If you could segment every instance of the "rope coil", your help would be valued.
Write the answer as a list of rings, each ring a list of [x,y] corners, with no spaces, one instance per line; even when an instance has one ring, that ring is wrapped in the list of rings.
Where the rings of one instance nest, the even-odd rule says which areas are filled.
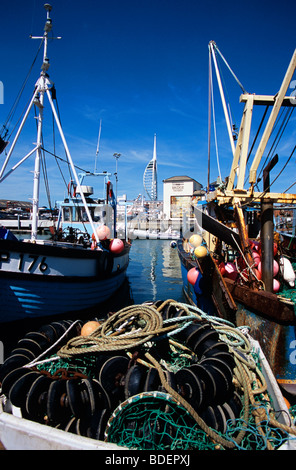
[[[289,437],[296,436],[296,427],[281,424],[276,418],[277,414],[287,413],[287,410],[275,410],[268,392],[266,380],[260,368],[259,355],[255,352],[247,328],[239,328],[220,318],[209,316],[196,307],[171,300],[158,303],[129,306],[98,322],[99,327],[88,336],[67,336],[74,323],[46,350],[33,361],[23,366],[25,368],[35,368],[48,375],[58,380],[61,370],[68,371],[68,379],[76,371],[84,371],[85,376],[95,380],[101,374],[98,366],[106,351],[121,351],[121,355],[129,358],[128,372],[120,372],[124,396],[128,398],[126,386],[131,376],[127,373],[134,369],[144,368],[143,377],[153,378],[156,394],[160,394],[158,399],[163,401],[160,409],[157,402],[153,405],[153,396],[149,395],[150,404],[148,409],[144,402],[141,409],[141,397],[133,393],[124,405],[124,417],[121,411],[121,400],[118,408],[114,410],[110,424],[106,429],[105,437],[107,441],[126,446],[158,446],[159,442],[171,449],[180,446],[192,448],[251,449],[257,448],[276,449]],[[204,413],[206,406],[217,408],[224,405],[222,401],[207,402],[204,396],[207,389],[194,399],[185,391],[179,375],[177,388],[172,380],[182,370],[193,372],[196,364],[202,368],[202,356],[208,360],[217,361],[205,352],[212,347],[206,346],[202,355],[189,343],[193,331],[198,332],[198,342],[203,338],[213,338],[211,344],[224,343],[227,347],[226,358],[232,357],[231,376],[227,378],[233,399],[235,393],[240,403],[239,410],[222,431],[220,427],[212,427]],[[170,396],[174,403],[174,413],[169,417],[167,412],[169,405],[165,405],[165,394]],[[153,440],[148,442],[144,431],[149,428],[153,430],[149,437]],[[225,384],[219,393],[225,394]],[[177,417],[181,414],[184,418],[184,423]],[[138,415],[133,406],[136,400]],[[132,429],[128,426],[131,419],[133,423]],[[79,335],[79,327],[74,333]]]
[[[72,339],[57,352],[58,356],[65,358],[88,353],[123,350],[131,357],[131,350],[141,345],[146,347],[144,355],[135,359],[138,363],[157,370],[163,387],[192,417],[200,429],[204,431],[212,441],[226,449],[240,448],[244,439],[252,427],[251,420],[255,420],[257,431],[266,444],[266,449],[274,449],[273,441],[268,435],[270,431],[266,431],[266,422],[280,430],[296,436],[296,428],[283,425],[270,415],[271,405],[262,404],[260,397],[267,392],[266,382],[251,353],[251,345],[245,330],[237,328],[229,322],[219,318],[208,316],[195,306],[179,303],[169,299],[158,306],[146,304],[131,306],[127,307],[112,315],[87,337],[77,337]],[[218,332],[221,339],[226,342],[235,360],[234,376],[233,380],[242,391],[243,413],[241,420],[241,428],[234,434],[223,436],[207,425],[197,412],[181,395],[169,385],[163,369],[163,363],[159,363],[149,349],[154,342],[165,336],[170,337],[188,325],[194,320],[207,320]],[[165,320],[163,318],[162,313],[167,305],[175,306],[181,312],[182,316]],[[177,341],[169,339],[171,346],[182,349]]]

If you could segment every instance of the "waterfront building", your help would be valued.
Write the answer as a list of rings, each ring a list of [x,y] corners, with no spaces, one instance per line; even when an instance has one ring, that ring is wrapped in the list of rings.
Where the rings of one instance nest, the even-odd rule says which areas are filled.
[[[163,211],[165,218],[166,218],[172,221],[181,220],[185,213],[191,217],[193,217],[193,213],[191,205],[194,199],[195,200],[201,199],[203,195],[202,185],[193,178],[186,176],[174,176],[167,179],[163,180]]]

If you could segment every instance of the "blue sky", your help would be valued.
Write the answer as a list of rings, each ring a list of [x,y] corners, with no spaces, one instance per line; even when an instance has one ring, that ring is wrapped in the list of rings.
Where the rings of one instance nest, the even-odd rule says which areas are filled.
[[[118,164],[118,195],[125,193],[130,200],[143,192],[143,172],[153,153],[153,138],[157,134],[157,149],[159,196],[162,200],[162,181],[172,176],[188,175],[206,186],[208,167],[208,43],[213,39],[248,92],[274,95],[278,91],[296,45],[295,24],[295,3],[291,0],[206,1],[188,0],[52,0],[53,35],[63,39],[49,41],[50,78],[55,84],[63,128],[72,157],[79,167],[92,171],[94,167],[100,119],[102,123],[99,155],[97,165],[98,170],[115,172],[114,152],[121,154]],[[43,0],[0,0],[1,8],[0,47],[0,79],[4,87],[4,104],[0,104],[0,126],[4,123],[37,52],[39,41],[30,39],[29,35],[42,35],[46,16]],[[11,178],[0,184],[0,198],[29,200],[32,194],[32,177],[33,161],[32,156],[23,168],[15,171]],[[223,178],[228,175],[232,158],[220,100],[218,94],[215,101],[220,163]],[[239,101],[241,90],[226,69],[222,67],[234,123],[239,126],[243,108]],[[34,117],[25,127],[15,154],[17,160],[29,151],[36,140]],[[52,202],[65,196],[65,187],[57,172],[55,161],[49,157],[46,163],[50,178],[54,177],[50,187]],[[17,113],[22,112],[39,75],[42,56],[40,54],[29,78],[12,126],[16,123]],[[295,144],[295,115],[286,131],[287,141],[278,151],[283,162],[290,154]],[[45,146],[52,151],[52,117],[48,115],[43,134],[50,134]],[[295,154],[294,159],[284,177],[286,186],[292,183],[295,173]],[[215,180],[218,174],[214,147],[211,158],[211,180]],[[56,138],[56,153],[64,157],[60,141]],[[41,204],[48,205],[42,189]]]

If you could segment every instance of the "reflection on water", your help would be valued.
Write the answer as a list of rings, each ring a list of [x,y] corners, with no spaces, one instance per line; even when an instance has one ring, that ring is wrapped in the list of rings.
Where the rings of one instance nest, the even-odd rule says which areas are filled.
[[[170,240],[134,240],[130,252],[130,263],[127,272],[127,277],[126,281],[111,299],[100,305],[84,312],[75,312],[64,315],[51,317],[50,312],[48,317],[28,319],[10,323],[2,323],[0,326],[0,345],[4,348],[4,360],[15,346],[17,341],[30,331],[37,331],[44,324],[63,319],[80,320],[84,321],[95,318],[104,318],[111,312],[115,312],[131,304],[140,304],[146,301],[151,301],[171,299],[181,302],[185,302],[182,291],[182,284],[180,263],[177,250],[170,247]],[[0,365],[3,361],[0,356]]]
[[[127,272],[128,278],[131,288],[131,295],[135,304],[139,304],[149,300],[153,301],[162,299],[163,300],[170,298],[181,302],[185,302],[182,291],[182,283],[180,263],[177,250],[170,246],[170,240],[134,240],[130,252],[130,262]]]

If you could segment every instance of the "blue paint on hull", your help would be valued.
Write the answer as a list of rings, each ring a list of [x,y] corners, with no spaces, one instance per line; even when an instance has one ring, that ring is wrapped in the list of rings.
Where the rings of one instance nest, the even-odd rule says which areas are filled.
[[[106,279],[84,282],[54,282],[46,283],[35,280],[14,280],[2,278],[0,292],[1,317],[0,322],[13,321],[28,318],[37,318],[43,316],[59,315],[64,313],[82,310],[92,307],[107,300],[118,290],[125,280],[126,270]]]

